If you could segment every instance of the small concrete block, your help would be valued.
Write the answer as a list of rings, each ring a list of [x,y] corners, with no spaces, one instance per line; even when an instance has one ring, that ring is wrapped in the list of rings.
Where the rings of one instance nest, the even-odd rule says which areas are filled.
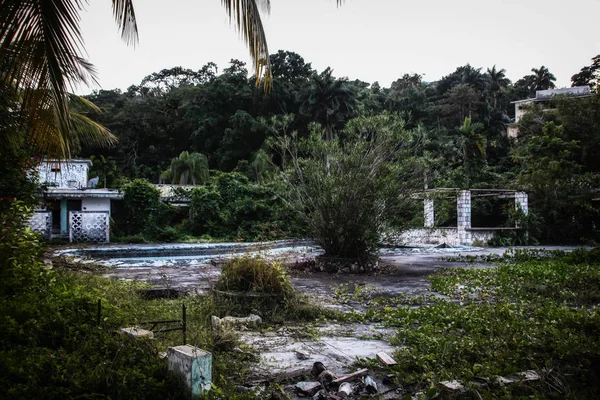
[[[307,352],[302,350],[295,350],[296,357],[301,360],[305,360],[310,358],[311,354]]]
[[[438,383],[438,386],[441,390],[446,391],[453,392],[462,391],[464,390],[464,386],[459,382],[455,380],[451,381],[443,381]]]
[[[506,377],[498,377],[498,380],[501,384],[508,385],[512,384],[516,382],[524,382],[535,381],[540,380],[540,376],[537,372],[532,370],[527,370],[529,371],[519,372]]]
[[[125,334],[133,338],[148,338],[152,339],[153,337],[153,332],[151,331],[142,329],[138,327],[129,327],[125,328],[121,328],[120,333]]]
[[[389,366],[396,365],[397,363],[393,358],[386,353],[384,352],[379,352],[378,354],[377,352],[377,357],[381,363],[385,365],[385,366]],[[440,246],[439,246],[437,247],[442,247]]]
[[[183,345],[168,348],[168,369],[180,375],[188,386],[192,391],[192,395],[198,395],[211,389],[212,375],[212,355],[211,353],[190,345]]]
[[[340,385],[336,395],[341,398],[346,398],[352,394],[353,392],[352,384],[345,382]]]

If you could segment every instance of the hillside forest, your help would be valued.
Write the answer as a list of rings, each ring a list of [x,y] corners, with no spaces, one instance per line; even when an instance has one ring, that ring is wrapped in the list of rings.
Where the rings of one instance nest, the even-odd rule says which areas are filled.
[[[73,156],[93,158],[95,167],[90,176],[100,176],[100,186],[119,187],[126,181],[141,178],[153,183],[201,184],[218,171],[246,177],[248,182],[266,185],[283,161],[272,145],[284,136],[308,137],[312,128],[320,128],[324,139],[345,141],[344,127],[351,119],[386,114],[402,119],[405,129],[411,132],[411,156],[419,159],[424,175],[414,184],[419,187],[440,188],[503,188],[529,191],[532,214],[529,219],[536,238],[544,242],[594,240],[598,215],[593,190],[600,167],[596,154],[600,145],[600,99],[598,95],[576,100],[556,98],[552,107],[532,107],[520,123],[518,139],[507,137],[507,127],[514,121],[515,107],[512,101],[535,97],[536,90],[555,88],[555,77],[546,67],[532,68],[531,73],[512,83],[500,67],[480,68],[465,64],[437,81],[427,83],[419,74],[403,74],[388,88],[372,83],[335,76],[331,68],[318,72],[298,54],[281,50],[271,56],[274,89],[268,94],[256,86],[244,63],[233,59],[223,70],[211,62],[197,71],[177,67],[153,73],[125,90],[100,90],[86,96],[103,111],[90,116],[107,127],[119,140],[119,145],[109,149],[74,146]],[[474,217],[481,226],[500,224],[498,206],[487,201],[474,204]],[[590,85],[596,93],[600,56],[572,76],[572,86]],[[192,173],[178,174],[170,167],[191,155],[202,160],[195,162]],[[436,226],[452,225],[452,206],[448,203],[444,209],[436,210]]]

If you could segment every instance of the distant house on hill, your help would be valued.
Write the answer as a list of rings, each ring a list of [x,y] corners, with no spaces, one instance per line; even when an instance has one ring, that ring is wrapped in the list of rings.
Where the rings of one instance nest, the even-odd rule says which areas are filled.
[[[576,98],[587,97],[592,95],[591,91],[589,86],[580,86],[576,87],[556,89],[540,90],[536,91],[536,96],[532,98],[510,102],[515,105],[515,121],[508,126],[508,136],[515,138],[518,136],[518,123],[524,114],[527,113],[530,106],[535,103],[546,103],[554,97],[557,96],[564,96]]]
[[[44,188],[42,195],[42,202],[29,222],[32,229],[41,232],[43,236],[49,239],[58,238],[67,238],[72,242],[76,241],[95,242],[106,242],[110,240],[109,231],[111,208],[111,201],[123,199],[123,193],[116,189],[98,189],[94,187],[98,182],[98,177],[88,177],[89,168],[92,164],[91,160],[83,159],[62,160],[49,159],[43,160],[38,168],[39,182]]]

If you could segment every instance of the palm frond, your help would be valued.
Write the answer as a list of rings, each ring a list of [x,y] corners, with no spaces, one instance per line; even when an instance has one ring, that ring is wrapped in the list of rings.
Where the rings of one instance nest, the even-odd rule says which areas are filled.
[[[138,41],[138,29],[132,0],[112,0],[113,15],[121,31],[122,38],[128,45],[131,44],[135,45]]]
[[[222,0],[222,4],[225,8],[231,22],[236,26],[248,48],[253,61],[257,86],[262,78],[265,92],[270,91],[272,84],[272,74],[268,46],[265,33],[260,14],[260,9],[268,13],[270,10],[270,0]]]
[[[0,84],[13,101],[19,104],[19,111],[21,115],[21,125],[16,131],[25,136],[41,150],[52,148],[55,155],[66,157],[70,156],[70,135],[82,127],[82,120],[78,118],[73,119],[69,108],[73,97],[68,93],[81,83],[88,85],[96,82],[96,72],[92,64],[84,58],[85,51],[81,34],[79,13],[83,10],[84,0],[2,0],[0,11]],[[122,28],[124,37],[137,37],[137,29],[131,0],[112,0],[116,20]],[[112,143],[114,138],[107,134],[104,143]],[[96,126],[96,133],[109,132]],[[60,154],[56,154],[57,147]]]

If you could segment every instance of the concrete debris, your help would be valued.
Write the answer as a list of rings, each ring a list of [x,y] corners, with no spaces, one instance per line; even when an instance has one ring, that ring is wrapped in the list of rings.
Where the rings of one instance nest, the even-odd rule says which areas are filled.
[[[314,363],[312,369],[312,375],[316,377],[318,377],[323,371],[327,370],[327,369],[322,362],[318,361]]]
[[[336,384],[340,384],[345,382],[349,382],[355,380],[364,376],[368,374],[368,369],[362,369],[347,375],[345,375],[339,378],[336,379],[331,383]]]
[[[311,367],[297,367],[299,368],[288,369],[281,372],[275,375],[274,380],[278,382],[284,381],[307,375],[311,373]]]
[[[296,388],[300,393],[308,396],[312,396],[319,391],[322,387],[321,383],[317,382],[310,382],[302,381],[304,382],[299,382],[296,384]]]
[[[353,388],[351,384],[347,382],[345,382],[340,385],[338,389],[337,396],[342,397],[340,398],[345,398],[349,396],[353,393]]]
[[[438,388],[443,391],[456,392],[462,391],[466,388],[459,382],[455,380],[452,381],[443,381],[438,383]]]
[[[366,376],[364,381],[366,388],[367,393],[372,394],[374,394],[378,392],[378,389],[377,384],[370,376]]]
[[[514,374],[504,377],[498,377],[498,381],[502,384],[509,385],[518,382],[524,382],[537,381],[541,379],[539,374],[533,370],[527,370],[529,371],[518,372]]]
[[[295,353],[298,359],[303,360],[309,359],[311,355],[307,352],[302,350],[295,350]]]
[[[313,397],[313,400],[327,400],[329,399],[329,395],[327,391],[328,390],[322,389],[320,391],[316,393]]]
[[[227,316],[223,318],[219,318],[215,316],[211,317],[212,328],[215,330],[226,328],[235,328],[251,326],[249,327],[255,327],[262,324],[262,318],[257,315],[251,314],[247,317],[235,317]]]
[[[319,374],[318,379],[325,387],[338,377],[335,374],[328,370],[324,370]]]
[[[386,353],[384,352],[380,352],[376,355],[380,362],[386,366],[390,366],[398,364],[397,363],[393,358]]]
[[[390,385],[393,384],[395,376],[394,374],[388,374],[383,378],[382,383],[386,385]]]
[[[133,338],[148,338],[152,339],[153,337],[153,332],[148,330],[144,330],[144,329],[137,327],[128,327],[126,328],[122,328],[120,331],[121,334],[125,334]]]

